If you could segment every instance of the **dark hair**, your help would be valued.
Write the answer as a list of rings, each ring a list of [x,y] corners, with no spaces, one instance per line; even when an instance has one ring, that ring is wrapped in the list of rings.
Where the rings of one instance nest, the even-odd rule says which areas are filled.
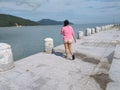
[[[64,21],[64,26],[65,26],[69,25],[69,21],[67,20]]]

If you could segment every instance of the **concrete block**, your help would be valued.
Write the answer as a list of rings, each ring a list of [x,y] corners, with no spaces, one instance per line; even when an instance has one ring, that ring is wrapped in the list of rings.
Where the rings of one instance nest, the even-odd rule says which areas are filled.
[[[94,34],[95,32],[95,28],[92,28],[91,30],[91,34]]]
[[[110,82],[112,83],[108,83],[106,90],[120,90],[120,83]]]
[[[5,71],[10,69],[14,67],[13,57],[12,53],[11,46],[5,43],[0,43],[0,71]]]
[[[116,58],[120,60],[120,45],[117,45],[115,51],[114,58]]]
[[[113,60],[109,73],[110,78],[114,81],[116,82],[120,82],[120,60],[114,59]]]
[[[86,36],[90,36],[91,34],[91,28],[87,28],[86,31]]]
[[[45,48],[45,52],[50,53],[51,53],[54,46],[53,41],[53,39],[51,38],[45,38],[44,40]]]
[[[100,29],[100,27],[96,27],[95,30],[96,33],[100,32],[101,27]]]
[[[78,39],[82,39],[84,34],[83,35],[83,31],[79,31],[78,34]]]

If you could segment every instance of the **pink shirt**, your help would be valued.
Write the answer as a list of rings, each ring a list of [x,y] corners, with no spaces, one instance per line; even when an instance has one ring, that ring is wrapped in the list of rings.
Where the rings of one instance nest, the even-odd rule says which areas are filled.
[[[70,38],[71,40],[74,34],[73,28],[69,25],[66,26],[62,27],[61,32],[62,36],[63,34],[63,38],[64,40],[68,39],[69,40]]]

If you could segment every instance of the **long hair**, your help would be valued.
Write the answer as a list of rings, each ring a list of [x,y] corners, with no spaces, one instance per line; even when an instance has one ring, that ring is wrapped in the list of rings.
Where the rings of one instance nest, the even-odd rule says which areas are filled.
[[[69,25],[69,21],[67,20],[64,21],[64,26],[65,26]]]

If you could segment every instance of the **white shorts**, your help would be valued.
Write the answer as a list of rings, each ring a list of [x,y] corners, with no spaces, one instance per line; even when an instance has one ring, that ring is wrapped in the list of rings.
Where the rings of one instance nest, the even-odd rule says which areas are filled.
[[[64,43],[72,43],[72,39],[66,39],[65,38]]]

